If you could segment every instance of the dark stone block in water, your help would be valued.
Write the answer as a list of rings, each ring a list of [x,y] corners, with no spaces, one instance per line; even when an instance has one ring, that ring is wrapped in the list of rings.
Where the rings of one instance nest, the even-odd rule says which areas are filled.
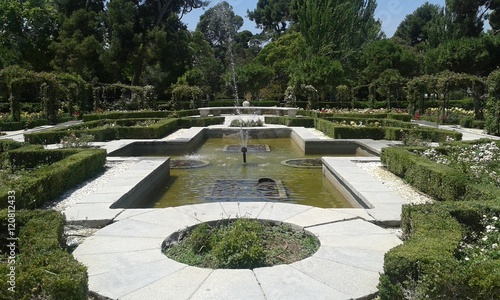
[[[277,199],[286,199],[287,197],[285,189],[282,182],[279,180],[276,181],[270,178],[262,178],[258,180],[217,180],[210,191],[206,194],[205,198],[212,200],[248,200],[250,201],[254,200]]]
[[[259,153],[270,152],[270,148],[269,145],[263,144],[255,144],[251,145],[246,146],[248,154],[249,153]],[[226,145],[223,150],[225,152],[230,152],[232,153],[241,152],[242,146],[240,145]]]
[[[296,159],[291,159],[283,161],[282,160],[282,164],[287,166],[299,168],[321,168],[322,166],[322,162],[321,158],[298,158]]]
[[[208,162],[201,160],[180,159],[173,159],[175,160],[170,160],[170,168],[173,169],[184,169],[197,168],[205,166],[209,164]]]

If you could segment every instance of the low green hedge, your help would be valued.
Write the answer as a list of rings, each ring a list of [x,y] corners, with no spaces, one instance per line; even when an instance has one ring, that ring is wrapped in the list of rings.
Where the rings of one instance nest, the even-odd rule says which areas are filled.
[[[23,146],[24,145],[22,142],[18,142],[14,140],[10,139],[1,139],[0,142],[0,153],[11,150],[19,148]]]
[[[197,110],[188,110],[184,111],[126,111],[110,112],[91,114],[84,114],[82,120],[86,122],[98,120],[123,119],[135,119],[158,118],[168,118],[180,116],[186,116],[199,114]]]
[[[401,140],[404,134],[417,134],[421,136],[421,138],[435,142],[441,142],[446,141],[449,136],[456,140],[461,140],[462,134],[454,131],[442,130],[431,128],[404,128],[392,127],[348,126],[340,125],[324,119],[316,118],[315,121],[315,128],[321,131],[332,138],[343,139],[371,139],[378,140],[382,139],[391,140]],[[399,121],[394,121],[394,123],[399,123]]]
[[[210,117],[196,118],[186,117],[178,119],[178,126],[181,128],[200,127],[204,127],[212,125],[218,125],[223,124],[225,119],[224,117],[217,116],[215,117]]]
[[[379,295],[381,300],[408,299],[407,295],[413,295],[415,299],[500,299],[500,260],[496,259],[479,261],[472,263],[465,263],[457,258],[457,250],[465,234],[471,230],[477,229],[482,215],[487,212],[498,215],[500,211],[500,204],[497,200],[492,202],[462,202],[444,203],[414,206],[404,206],[402,213],[402,226],[404,236],[407,240],[403,244],[392,249],[384,256],[384,273],[380,276]]]
[[[0,123],[0,130],[5,131],[14,131],[19,130],[28,129],[49,124],[48,120],[43,119],[39,119],[39,120],[26,121],[16,122],[4,122]]]
[[[16,237],[20,238],[15,243],[17,247],[15,264],[10,264],[7,255],[11,255],[7,245],[12,242],[4,232],[1,236],[2,253],[6,253],[0,264],[0,272],[3,276],[0,285],[2,292],[1,299],[14,299],[18,300],[39,299],[62,299],[87,300],[88,280],[86,268],[64,250],[63,228],[65,220],[64,216],[54,211],[35,211],[17,210],[14,215],[7,210],[0,210],[0,223],[3,229],[10,223],[9,218],[15,217]],[[13,270],[15,274],[15,291],[10,290],[9,275]],[[11,267],[15,267],[14,271]]]
[[[11,165],[12,169],[30,169],[43,164],[50,165],[63,159],[71,155],[73,155],[79,152],[77,149],[65,149],[49,150],[45,149],[40,145],[29,145],[29,146],[7,152],[7,156]]]
[[[314,118],[309,117],[305,117],[295,118],[284,116],[266,116],[265,119],[265,123],[268,124],[276,124],[295,127],[300,127],[313,128],[314,126]]]
[[[94,136],[94,141],[106,141],[120,139],[151,139],[162,138],[178,129],[178,119],[164,119],[148,126],[121,126],[117,124],[127,124],[127,122],[133,122],[150,120],[152,119],[127,119],[119,120],[99,120],[81,124],[70,128],[58,129],[54,129],[25,134],[25,140],[32,144],[48,144],[59,143],[63,137],[67,136],[73,133],[77,136],[85,134]]]
[[[388,148],[383,148],[380,156],[382,163],[386,166],[388,170],[402,178],[407,182],[421,191],[440,201],[474,201],[480,199],[485,200],[500,199],[500,193],[497,188],[487,185],[472,184],[466,175],[446,165],[436,163],[411,152],[414,150],[423,150],[426,148],[416,148],[390,147]],[[437,148],[438,152],[443,149]]]
[[[31,209],[43,207],[46,202],[55,199],[71,188],[95,176],[99,173],[103,171],[106,159],[106,151],[102,149],[98,149],[62,150],[51,150],[41,151],[41,154],[33,154],[33,149],[27,148],[28,153],[26,157],[30,157],[35,161],[44,160],[42,155],[64,158],[49,165],[29,171],[29,174],[22,176],[16,180],[8,182],[5,186],[0,187],[0,199],[7,199],[9,191],[16,191],[16,209]],[[7,208],[6,201],[0,201],[0,208]],[[30,159],[26,158],[24,163],[30,163]],[[77,151],[73,154],[66,156],[73,151]],[[19,152],[16,157],[22,157]]]

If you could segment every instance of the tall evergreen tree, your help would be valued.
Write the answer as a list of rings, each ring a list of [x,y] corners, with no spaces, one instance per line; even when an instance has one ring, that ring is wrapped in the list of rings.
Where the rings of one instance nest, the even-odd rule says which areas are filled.
[[[376,0],[299,0],[297,3],[297,9],[298,23],[300,30],[313,53],[319,55],[325,55],[335,59],[343,60],[359,50],[362,46],[379,37],[381,26],[380,22],[374,19],[374,14],[376,6]]]

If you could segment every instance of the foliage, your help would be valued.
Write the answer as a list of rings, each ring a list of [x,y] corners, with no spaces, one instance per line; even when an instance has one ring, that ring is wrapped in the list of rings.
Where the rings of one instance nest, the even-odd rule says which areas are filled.
[[[25,153],[22,148],[8,152],[13,163],[18,165],[22,163],[29,167],[35,167],[31,170],[27,170],[26,176],[13,176],[5,183],[0,188],[0,197],[7,199],[8,190],[16,190],[16,209],[29,209],[38,208],[44,206],[46,202],[56,198],[70,188],[91,178],[103,171],[106,155],[106,151],[101,149],[90,149],[82,150],[66,149],[50,150],[36,149],[32,148],[27,148]],[[8,203],[2,202],[0,206],[5,208]],[[18,158],[14,162],[14,155]],[[24,155],[24,159],[20,158]]]
[[[270,82],[273,77],[273,70],[269,67],[256,63],[252,63],[237,68],[238,86],[238,90],[244,93],[248,92],[252,94],[252,99],[258,99],[260,89],[264,88]]]
[[[343,60],[347,57],[352,55],[365,44],[376,39],[380,31],[380,23],[374,19],[374,13],[376,6],[376,2],[372,0],[357,0],[353,1],[341,0],[302,0],[297,2],[297,7],[298,25],[312,55],[327,56],[333,59]]]
[[[251,21],[255,21],[258,27],[261,28],[263,33],[273,36],[279,36],[285,33],[289,28],[289,24],[294,21],[291,10],[293,9],[290,0],[258,0],[256,8],[252,11],[247,11],[248,17]]]
[[[500,71],[494,71],[488,78],[488,98],[487,102],[486,125],[486,130],[491,134],[500,135]]]
[[[494,299],[499,297],[498,292],[499,288],[498,259],[488,256],[497,252],[496,248],[490,249],[496,242],[494,238],[497,233],[494,226],[500,210],[498,202],[460,202],[403,207],[402,218],[402,224],[405,243],[390,250],[386,255],[384,261],[384,274],[380,277],[379,289],[380,299],[447,299],[451,298]],[[475,256],[470,253],[480,247],[485,255]],[[486,235],[488,239],[483,240]],[[491,235],[492,239],[488,244]]]
[[[438,17],[440,9],[438,5],[431,4],[427,2],[421,6],[416,9],[413,13],[406,16],[403,20],[398,26],[394,35],[394,36],[399,38],[406,42],[409,46],[415,46],[421,43],[427,43],[429,39],[429,29],[432,20]]]
[[[87,148],[91,146],[91,144],[94,140],[94,136],[85,134],[83,134],[78,137],[73,133],[69,135],[64,137],[63,137],[60,143],[61,144],[63,148]]]
[[[85,266],[78,262],[64,249],[63,230],[65,219],[63,215],[51,210],[40,210],[28,211],[19,209],[15,211],[16,225],[16,237],[20,237],[16,243],[18,247],[16,255],[16,280],[15,293],[12,293],[12,297],[7,298],[11,292],[7,290],[9,280],[2,280],[0,286],[4,291],[2,299],[69,299],[82,300],[87,299],[88,285],[88,279]],[[0,210],[0,225],[7,227],[8,210]],[[0,271],[4,274],[9,274],[10,270],[6,260],[2,259],[0,266]],[[1,235],[2,253],[8,253],[5,246],[10,242],[5,240],[6,236]]]
[[[247,120],[238,120],[236,119],[231,122],[230,127],[262,127],[264,123],[262,119],[258,119],[254,120],[255,119]]]
[[[224,220],[208,223],[202,223],[194,227],[173,246],[164,247],[164,251],[167,256],[187,264],[200,267],[219,268],[242,269],[246,268],[251,269],[258,267],[271,266],[284,263],[290,263],[312,255],[320,247],[317,239],[301,230],[294,229],[285,224],[274,224],[246,218],[239,218],[235,220]]]

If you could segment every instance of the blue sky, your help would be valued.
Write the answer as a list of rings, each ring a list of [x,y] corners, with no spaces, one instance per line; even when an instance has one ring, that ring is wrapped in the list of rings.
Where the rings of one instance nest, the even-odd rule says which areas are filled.
[[[375,16],[382,21],[382,30],[386,33],[387,37],[392,37],[397,27],[403,19],[417,8],[426,2],[439,5],[444,7],[445,0],[378,0],[377,3],[378,4]],[[244,24],[241,30],[249,30],[255,33],[260,32],[260,30],[255,28],[255,22],[245,19],[247,10],[254,10],[257,4],[258,0],[226,0],[233,8],[235,13],[245,18]],[[194,30],[199,20],[199,16],[205,12],[201,9],[197,9],[192,12],[183,18],[183,22],[187,24],[190,30]],[[213,6],[220,1],[212,0],[209,7]]]

